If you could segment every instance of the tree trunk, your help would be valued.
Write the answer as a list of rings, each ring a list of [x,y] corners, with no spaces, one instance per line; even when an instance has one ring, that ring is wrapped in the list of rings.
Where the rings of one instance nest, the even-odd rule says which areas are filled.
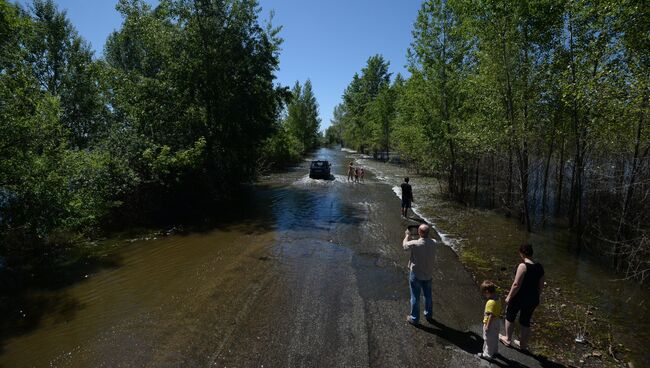
[[[558,162],[558,168],[557,189],[555,215],[557,216],[561,213],[562,200],[563,186],[565,165],[564,161],[565,147],[565,141],[563,136],[561,147],[560,154]]]
[[[583,164],[584,157],[584,153],[581,153],[579,159],[577,171],[576,182],[576,196],[575,201],[576,205],[577,219],[575,225],[576,225],[577,241],[578,251],[580,250],[582,245],[583,227],[584,227],[583,220],[583,182],[584,162]]]
[[[447,93],[446,65],[447,65],[446,56],[447,36],[448,38],[447,29],[447,22],[443,21],[442,38],[442,45],[441,54],[443,62],[441,65],[440,76],[441,74],[441,83],[440,87],[441,93],[442,112],[443,114],[442,118],[447,129],[447,139],[451,158],[448,182],[449,192],[452,197],[456,194],[455,183],[456,179],[455,175],[457,170],[456,165],[456,154],[455,145],[452,137],[453,135],[453,127],[451,126],[450,119],[449,103]]]
[[[491,155],[491,166],[492,168],[490,178],[491,176],[491,208],[494,208],[495,206],[496,184],[497,186],[497,169],[494,155]]]
[[[575,225],[576,207],[580,190],[579,189],[581,183],[581,174],[582,174],[580,165],[581,153],[581,130],[579,125],[579,121],[577,101],[575,94],[578,91],[573,91],[572,100],[572,109],[571,114],[572,122],[575,138],[575,154],[572,173],[572,177],[571,194],[569,206],[569,225],[572,229]],[[573,38],[574,34],[573,29],[572,14],[570,12],[569,17],[568,28],[570,37],[569,40],[570,65],[571,71],[571,81],[575,89],[577,81],[577,76],[574,49],[574,43]]]
[[[531,232],[530,206],[529,203],[529,184],[530,168],[528,144],[529,108],[529,102],[528,75],[526,72],[522,79],[524,80],[523,101],[523,117],[521,133],[521,152],[518,156],[520,160],[520,164],[521,194],[523,205],[524,221],[528,232]],[[528,27],[524,25],[524,62],[527,67],[523,70],[527,70],[529,64],[528,43]],[[513,124],[514,122],[514,115],[513,117]]]
[[[546,160],[544,174],[542,196],[542,227],[545,227],[546,222],[547,210],[547,190],[550,164],[554,148],[555,140],[555,128],[551,136],[551,140],[549,149]]]
[[[616,266],[620,270],[622,258],[620,246],[621,242],[630,237],[630,204],[633,200],[635,189],[639,164],[647,156],[650,149],[650,145],[648,145],[642,155],[640,153],[643,129],[645,122],[645,109],[648,103],[648,97],[646,93],[643,99],[638,122],[631,170],[630,175],[629,183],[625,185],[626,193],[624,198],[623,209],[621,214],[617,231],[615,250]]]
[[[506,204],[508,208],[508,213],[510,216],[511,212],[512,204],[513,172],[512,148],[509,149],[508,162],[508,174],[507,185],[506,200]]]
[[[529,206],[529,197],[528,193],[529,189],[529,162],[527,146],[527,143],[524,139],[524,148],[521,153],[520,164],[520,168],[521,192],[521,196],[523,204],[523,218],[527,231],[531,233],[531,226]]]
[[[459,200],[463,201],[464,196],[465,192],[465,174],[464,169],[460,174],[460,183],[459,190],[457,194]]]
[[[573,229],[575,217],[575,201],[576,189],[575,191],[576,181],[577,163],[575,160],[572,167],[570,190],[569,206],[567,212],[569,220],[569,227]]]
[[[479,171],[480,157],[477,157],[476,161],[475,174],[475,179],[474,198],[474,206],[477,207],[478,205],[478,193],[479,175]]]
[[[515,149],[514,141],[516,137],[514,114],[514,104],[512,90],[512,85],[510,77],[510,66],[508,60],[507,44],[505,38],[505,30],[501,34],[501,40],[503,64],[504,71],[506,79],[505,101],[506,114],[510,124],[511,138],[509,144],[508,180],[507,199],[508,214],[510,214],[512,207],[512,193],[513,185],[512,181],[513,175],[513,149]],[[519,151],[517,146],[517,148],[517,154]]]
[[[450,139],[448,143],[450,151],[451,159],[450,167],[449,171],[448,186],[449,193],[453,196],[456,192],[455,187],[456,183],[455,182],[456,162],[454,145],[452,140]]]

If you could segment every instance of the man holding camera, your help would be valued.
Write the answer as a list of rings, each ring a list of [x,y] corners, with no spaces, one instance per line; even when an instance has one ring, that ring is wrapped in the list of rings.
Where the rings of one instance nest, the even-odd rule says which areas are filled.
[[[415,240],[409,240],[410,233],[407,228],[403,242],[403,249],[411,251],[410,259],[408,265],[410,271],[409,276],[411,313],[407,317],[407,322],[413,325],[418,325],[420,316],[419,309],[420,290],[422,291],[425,301],[425,307],[424,316],[427,321],[432,321],[432,280],[436,255],[437,242],[429,237],[430,227],[426,224],[421,224],[418,228],[418,234],[419,238]]]

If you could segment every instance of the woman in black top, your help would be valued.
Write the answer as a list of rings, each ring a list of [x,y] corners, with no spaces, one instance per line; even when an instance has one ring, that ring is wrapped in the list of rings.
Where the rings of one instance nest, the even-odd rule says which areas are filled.
[[[502,343],[509,347],[512,343],[512,337],[514,329],[514,324],[517,314],[519,314],[520,334],[519,349],[527,349],[530,335],[530,321],[534,310],[540,302],[540,297],[544,282],[544,270],[541,264],[532,261],[533,251],[532,245],[526,244],[519,247],[519,252],[522,262],[518,265],[514,281],[512,285],[509,293],[505,300],[507,306],[505,327],[506,335],[500,335],[499,338]]]

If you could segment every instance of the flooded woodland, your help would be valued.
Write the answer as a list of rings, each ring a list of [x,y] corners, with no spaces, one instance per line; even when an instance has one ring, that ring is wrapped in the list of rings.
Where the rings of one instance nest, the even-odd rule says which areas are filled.
[[[515,272],[517,245],[524,240],[532,243],[547,272],[547,286],[535,328],[535,350],[557,360],[538,360],[519,354],[506,357],[524,366],[577,365],[581,359],[592,365],[604,358],[583,357],[594,349],[608,355],[608,345],[583,346],[572,341],[582,332],[590,344],[601,344],[601,327],[623,345],[612,347],[620,359],[631,359],[641,367],[650,359],[645,348],[648,290],[620,279],[600,261],[573,251],[571,236],[563,229],[528,234],[517,221],[491,211],[470,209],[438,197],[438,183],[430,177],[412,176],[415,199],[413,219],[399,219],[397,186],[407,172],[404,168],[333,149],[321,149],[313,156],[332,162],[333,180],[308,179],[308,161],[286,172],[266,176],[248,188],[228,206],[213,209],[213,213],[195,225],[103,240],[97,247],[109,246],[111,250],[86,260],[96,264],[89,270],[82,265],[75,279],[57,280],[62,275],[52,275],[51,285],[24,290],[3,332],[0,366],[13,367],[52,366],[175,366],[328,365],[331,359],[338,359],[335,365],[390,366],[431,363],[462,367],[480,364],[473,354],[480,351],[480,296],[473,275],[492,278],[507,288]],[[433,224],[446,249],[440,252],[433,289],[435,325],[418,336],[401,319],[407,309],[406,264],[409,255],[399,246],[404,228],[419,219]],[[344,173],[351,159],[367,169],[365,183],[348,182]],[[416,344],[395,344],[395,334],[401,339],[415,339]],[[554,336],[555,331],[571,335]],[[560,356],[551,349],[562,349]]]
[[[63,0],[0,1],[0,367],[319,367],[488,366],[511,367],[650,367],[649,345],[650,205],[650,37],[650,13],[644,0],[569,0],[517,1],[423,0],[406,15],[407,3],[386,7],[364,2],[273,2],[288,23],[312,13],[312,21],[284,29],[265,0],[116,0],[106,18],[99,6],[65,9]],[[507,296],[521,258],[516,249],[529,243],[546,271],[541,303],[533,316],[531,350],[503,346],[493,358],[479,356],[489,322],[481,322],[486,304],[478,285],[492,279],[501,298]],[[406,228],[429,224],[437,255],[432,279],[433,317],[412,327],[408,316],[411,254],[401,244]],[[311,35],[330,37],[326,43],[364,52],[362,59],[321,47],[297,47],[292,42]],[[396,210],[411,203],[400,192],[404,177],[412,179],[413,206],[409,217],[401,217]],[[403,33],[403,42],[390,42],[379,32]],[[93,44],[76,27],[89,20]],[[358,183],[348,178],[350,165],[364,173]],[[333,25],[356,25],[346,32],[330,32]],[[368,14],[390,16],[390,28]],[[314,66],[309,73],[286,65]],[[86,12],[81,24],[76,11]]]

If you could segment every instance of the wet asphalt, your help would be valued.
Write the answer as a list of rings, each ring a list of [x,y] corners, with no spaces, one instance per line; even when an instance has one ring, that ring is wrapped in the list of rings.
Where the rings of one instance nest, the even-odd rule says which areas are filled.
[[[292,191],[276,201],[277,241],[268,251],[268,268],[250,290],[241,294],[242,311],[225,317],[232,321],[217,350],[213,352],[209,363],[222,367],[509,367],[551,367],[553,363],[501,347],[502,355],[490,364],[474,355],[482,350],[481,326],[483,302],[473,279],[460,263],[452,249],[440,243],[436,273],[433,280],[433,307],[434,323],[423,322],[418,328],[404,322],[409,309],[406,263],[409,255],[400,247],[405,227],[423,221],[411,213],[412,219],[402,219],[399,214],[399,200],[388,185],[368,173],[364,183],[349,183],[344,175],[349,156],[341,152],[322,150],[315,157],[333,161],[334,180],[323,183],[305,178],[306,164],[282,181]]]
[[[308,161],[285,173],[271,175],[250,189],[250,196],[240,202],[239,209],[223,208],[244,215],[205,231],[169,237],[144,244],[136,243],[121,251],[119,265],[96,273],[77,285],[58,292],[79,306],[78,310],[62,319],[56,310],[44,315],[38,328],[4,341],[0,356],[0,367],[403,367],[555,367],[553,363],[500,346],[501,356],[492,364],[474,356],[482,350],[481,325],[483,304],[476,284],[449,247],[440,244],[433,284],[433,324],[423,321],[419,328],[405,322],[410,307],[406,267],[409,254],[401,249],[401,242],[406,226],[422,220],[400,218],[399,201],[391,187],[367,172],[364,184],[349,183],[344,175],[351,155],[337,150],[321,149],[314,157],[332,161],[333,180],[312,180],[307,177]]]

